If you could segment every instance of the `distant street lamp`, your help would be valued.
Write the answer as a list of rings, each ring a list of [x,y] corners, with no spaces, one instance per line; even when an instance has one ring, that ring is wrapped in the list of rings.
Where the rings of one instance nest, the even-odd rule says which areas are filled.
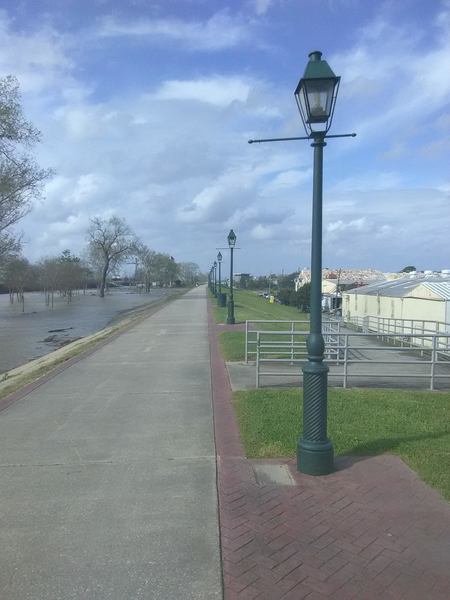
[[[217,255],[217,260],[219,272],[218,270],[218,305],[222,307],[222,301],[221,280],[221,269],[222,255],[220,251],[219,251]]]
[[[227,324],[235,324],[234,306],[233,289],[233,253],[236,242],[236,236],[233,230],[231,229],[227,237],[228,245],[230,249],[230,297],[228,303],[228,309]]]
[[[213,264],[214,276],[214,296],[217,297],[217,275],[216,277],[217,271],[217,263],[215,260]]]
[[[295,97],[306,132],[313,141],[311,145],[314,150],[313,196],[311,267],[311,292],[310,333],[307,340],[308,362],[303,368],[303,397],[303,436],[299,439],[297,451],[298,468],[301,472],[312,475],[322,475],[330,473],[334,470],[333,445],[327,437],[327,382],[328,366],[323,362],[325,345],[322,333],[322,194],[323,180],[323,148],[326,144],[324,138],[331,125],[340,79],[333,72],[326,61],[321,59],[321,52],[316,51],[309,54],[309,61],[295,91]]]

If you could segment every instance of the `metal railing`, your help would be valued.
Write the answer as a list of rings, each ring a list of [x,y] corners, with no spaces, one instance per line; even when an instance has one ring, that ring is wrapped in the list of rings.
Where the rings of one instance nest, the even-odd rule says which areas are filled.
[[[393,378],[429,380],[429,389],[434,390],[438,381],[442,381],[450,388],[450,333],[434,333],[422,334],[427,341],[427,348],[420,346],[418,353],[411,340],[420,337],[417,333],[403,335],[408,345],[398,345],[397,334],[392,334],[392,344],[387,345],[379,340],[379,333],[358,333],[336,332],[333,335],[333,345],[328,348],[329,355],[334,355],[334,360],[327,359],[327,363],[330,368],[329,378],[341,381],[344,388],[348,387],[350,381],[372,378],[388,380]],[[303,377],[299,367],[306,362],[306,341],[307,331],[258,331],[256,338],[256,387],[259,387],[261,377],[293,376]],[[284,371],[263,371],[262,366],[269,364],[284,365]],[[289,358],[284,358],[281,353],[291,352]],[[366,370],[358,368],[360,365],[371,365]],[[289,366],[297,367],[295,373]]]
[[[282,344],[286,348],[279,348],[281,353],[289,355],[291,360],[295,360],[295,345],[294,340],[297,335],[308,335],[310,322],[308,320],[247,320],[245,323],[245,363],[247,363],[251,357],[256,357],[257,335],[260,331],[269,334],[276,334],[281,331],[285,334],[290,336],[290,340]],[[337,357],[338,359],[339,354],[336,349],[339,340],[334,335],[340,331],[340,320],[328,319],[323,319],[323,333],[327,349],[327,358]]]
[[[345,320],[345,326],[352,327],[356,327],[358,331],[366,333],[377,333],[385,342],[389,343],[398,338],[401,345],[407,344],[413,346],[428,348],[432,347],[431,339],[427,334],[450,334],[450,323],[427,320],[390,318],[378,316],[365,316],[363,317],[353,317]],[[438,345],[439,349],[447,350],[449,348],[448,339],[438,341]],[[408,334],[408,338],[404,337]]]

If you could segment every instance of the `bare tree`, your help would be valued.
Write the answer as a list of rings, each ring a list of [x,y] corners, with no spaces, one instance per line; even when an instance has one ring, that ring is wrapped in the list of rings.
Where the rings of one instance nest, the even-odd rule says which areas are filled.
[[[143,281],[145,292],[149,292],[152,286],[152,282],[156,280],[155,273],[155,262],[156,252],[152,250],[142,243],[137,243],[134,250],[138,262],[137,265],[137,276]]]
[[[101,271],[100,276],[100,288],[99,293],[100,297],[104,297],[107,276],[113,269],[117,267],[127,258],[133,254],[134,248],[136,243],[134,234],[124,220],[114,216],[107,220],[103,220],[98,217],[93,218],[88,233],[89,255],[93,265],[100,267]]]
[[[24,117],[21,106],[18,80],[12,76],[8,76],[0,80],[0,261],[5,254],[17,251],[20,246],[20,239],[8,229],[29,212],[32,199],[40,196],[43,182],[51,175],[51,171],[39,168],[30,152],[31,147],[40,141],[40,132],[31,125]]]
[[[57,260],[58,288],[61,294],[67,298],[67,302],[71,303],[73,291],[82,287],[85,271],[80,258],[71,254],[70,250],[65,249]]]
[[[39,283],[44,292],[45,302],[47,306],[51,306],[52,309],[54,305],[54,294],[58,287],[59,264],[57,258],[48,257],[43,259],[38,263]]]
[[[24,292],[27,284],[30,284],[33,275],[31,266],[28,260],[22,257],[10,257],[5,265],[3,275],[3,281],[7,286],[9,291],[10,301],[12,304],[14,301],[14,295],[16,295],[18,301],[22,303],[22,310],[24,313],[25,301]]]

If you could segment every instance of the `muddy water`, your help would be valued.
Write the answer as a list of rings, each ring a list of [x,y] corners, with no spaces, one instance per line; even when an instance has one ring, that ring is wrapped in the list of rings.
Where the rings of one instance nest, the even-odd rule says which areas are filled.
[[[135,292],[127,288],[111,291],[103,299],[91,292],[75,294],[71,303],[55,294],[53,308],[46,306],[43,293],[26,293],[24,306],[16,301],[12,305],[7,294],[0,295],[0,373],[4,372],[46,354],[71,341],[96,332],[124,316],[134,309],[157,302],[173,292],[169,289],[152,289],[149,294]]]

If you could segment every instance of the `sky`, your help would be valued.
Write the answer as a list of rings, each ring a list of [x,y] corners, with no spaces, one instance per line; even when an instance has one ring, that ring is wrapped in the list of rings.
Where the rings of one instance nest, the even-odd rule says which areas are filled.
[[[147,247],[172,255],[177,262],[193,261],[207,272],[232,227],[236,234],[235,271],[260,275],[293,271],[310,265],[313,150],[307,140],[248,145],[248,139],[305,135],[293,94],[311,52],[318,49],[341,80],[331,134],[356,132],[358,137],[329,139],[324,151],[323,233],[323,266],[334,268],[372,268],[395,272],[410,264],[421,270],[450,268],[450,0],[233,0],[0,0],[0,78],[12,73],[19,80],[25,115],[43,134],[35,153],[40,166],[55,170],[29,215],[18,224],[17,231],[23,233],[24,255],[32,261],[68,250],[80,255],[86,245],[86,232],[92,217],[122,216]],[[228,251],[224,251],[223,269],[228,269]]]

